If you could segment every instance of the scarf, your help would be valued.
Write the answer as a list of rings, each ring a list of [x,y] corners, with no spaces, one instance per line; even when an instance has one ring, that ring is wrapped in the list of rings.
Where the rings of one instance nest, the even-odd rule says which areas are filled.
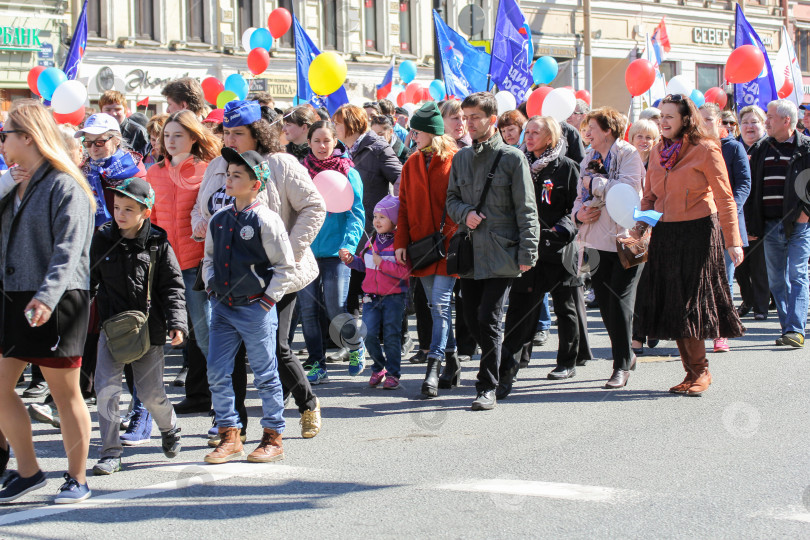
[[[289,142],[286,148],[287,152],[297,158],[301,162],[304,160],[309,152],[309,148],[308,143],[296,144]]]
[[[354,165],[351,159],[344,154],[345,148],[342,143],[333,151],[333,155],[323,160],[319,160],[310,152],[304,159],[303,164],[308,170],[312,179],[320,172],[330,170],[335,170],[348,177],[350,170]]]
[[[562,152],[563,146],[562,138],[555,147],[546,149],[539,157],[535,158],[533,152],[526,151],[527,157],[531,163],[530,168],[532,177],[534,181],[537,181],[542,170],[550,163],[558,159]]]
[[[435,154],[435,149],[430,145],[419,150],[423,153],[424,161],[425,159],[426,169],[429,171],[430,162]]]
[[[361,142],[366,136],[369,132],[360,135],[349,150],[348,151],[349,156],[353,157],[357,151]]]
[[[672,169],[678,160],[680,152],[682,148],[683,139],[673,140],[663,138],[659,157],[661,166],[668,171]]]
[[[98,160],[88,161],[84,171],[96,201],[97,208],[95,218],[95,226],[97,227],[111,220],[112,216],[106,206],[103,189],[107,187],[117,187],[126,179],[136,176],[139,172],[138,164],[140,157],[119,148],[111,157]]]

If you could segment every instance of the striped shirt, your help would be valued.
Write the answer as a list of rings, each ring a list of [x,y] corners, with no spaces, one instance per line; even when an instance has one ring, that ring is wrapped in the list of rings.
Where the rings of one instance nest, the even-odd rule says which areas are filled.
[[[784,216],[783,207],[786,177],[789,163],[796,146],[795,136],[791,136],[788,140],[782,143],[769,139],[769,147],[763,165],[763,213],[765,220],[780,219]]]

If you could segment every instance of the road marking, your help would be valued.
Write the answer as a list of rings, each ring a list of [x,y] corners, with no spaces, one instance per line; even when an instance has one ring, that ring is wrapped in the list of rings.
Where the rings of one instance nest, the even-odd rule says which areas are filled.
[[[783,514],[772,516],[778,519],[789,520],[810,523],[810,513],[806,512],[794,512],[796,513]]]
[[[187,488],[196,485],[207,484],[235,477],[243,477],[300,475],[303,468],[275,464],[229,463],[218,465],[203,465],[198,462],[190,462],[183,464],[175,464],[161,470],[182,474],[174,480],[119,492],[110,493],[89,499],[79,504],[51,505],[12,513],[0,516],[0,526],[46,517],[70,511],[94,508],[123,502],[129,500]]]
[[[455,484],[439,484],[438,489],[454,491],[494,493],[513,495],[596,502],[607,502],[629,492],[622,490],[595,486],[537,481],[529,481],[498,479],[467,482]]]

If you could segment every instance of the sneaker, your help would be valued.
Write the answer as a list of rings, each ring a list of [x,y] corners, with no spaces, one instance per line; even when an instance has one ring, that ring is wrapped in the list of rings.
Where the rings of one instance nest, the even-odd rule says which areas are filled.
[[[549,336],[549,332],[546,330],[539,330],[535,335],[533,339],[533,345],[539,347],[544,346],[548,342]]]
[[[386,390],[393,390],[399,388],[400,384],[399,382],[399,378],[392,375],[387,375],[383,384],[383,388]]]
[[[802,348],[804,345],[804,336],[797,332],[787,332],[781,338],[784,345],[789,346],[796,348]]]
[[[10,472],[6,478],[0,491],[0,503],[5,503],[13,501],[30,492],[43,487],[48,483],[45,474],[40,470],[35,475],[25,478],[21,477],[17,471]]]
[[[409,360],[410,363],[416,364],[427,363],[427,353],[419,348],[416,352]]]
[[[314,410],[308,410],[303,412],[300,421],[302,437],[305,438],[313,438],[320,432],[321,426],[321,411],[319,399],[316,396],[316,405]]]
[[[754,318],[757,321],[767,320],[767,315],[762,313],[755,313]]]
[[[81,502],[90,497],[92,493],[87,484],[80,484],[67,473],[64,474],[65,482],[59,489],[59,493],[53,501],[57,504],[68,504]]]
[[[386,375],[386,370],[382,369],[381,371],[377,372],[373,372],[369,380],[369,387],[376,387],[382,382]]]
[[[401,347],[401,356],[403,358],[409,354],[413,348],[414,344],[413,340],[410,336],[406,336],[403,341]]]
[[[121,462],[120,458],[114,457],[104,457],[99,460],[92,470],[94,476],[110,475],[121,470]]]
[[[175,427],[165,432],[161,432],[162,446],[163,453],[168,458],[173,458],[177,456],[181,448],[180,439],[181,428],[175,426]]]
[[[56,428],[60,428],[60,421],[57,409],[46,404],[41,404],[33,403],[28,406],[28,412],[31,419],[43,423],[48,424]]]
[[[32,380],[27,388],[23,392],[22,397],[27,398],[35,398],[42,397],[46,396],[49,392],[49,387],[47,382],[43,380]]]
[[[185,387],[187,377],[188,373],[188,367],[182,367],[172,384],[176,387]]]
[[[713,349],[715,353],[729,352],[729,347],[727,338],[718,338],[714,340],[714,347]]]
[[[307,374],[307,378],[311,385],[316,385],[329,382],[328,374],[326,369],[321,368],[318,366],[313,366]]]
[[[150,413],[144,409],[138,409],[132,418],[129,426],[125,433],[120,436],[121,443],[125,446],[137,446],[149,442],[151,437],[152,425],[152,418]]]
[[[348,372],[350,376],[356,376],[363,372],[365,365],[364,356],[364,352],[363,348],[359,348],[361,349],[351,351],[350,355]]]

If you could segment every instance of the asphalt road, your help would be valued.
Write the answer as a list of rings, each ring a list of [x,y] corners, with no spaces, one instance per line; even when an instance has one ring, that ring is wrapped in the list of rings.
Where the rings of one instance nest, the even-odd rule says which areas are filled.
[[[285,461],[273,465],[238,462],[215,466],[203,464],[209,416],[181,416],[184,449],[174,461],[163,457],[157,428],[150,444],[125,450],[123,471],[108,477],[89,477],[94,497],[79,506],[51,505],[66,464],[58,430],[42,424],[34,425],[37,450],[50,481],[48,487],[0,509],[0,538],[131,538],[136,539],[278,537],[301,538],[513,538],[810,538],[810,446],[807,351],[773,346],[778,330],[774,312],[768,322],[746,318],[747,336],[732,342],[732,353],[709,355],[714,383],[704,397],[671,396],[666,390],[684,377],[673,342],[662,343],[641,361],[624,391],[601,390],[612,366],[606,359],[578,369],[577,377],[560,383],[545,379],[553,365],[556,336],[536,352],[531,367],[522,371],[514,392],[493,411],[473,412],[475,362],[465,364],[462,386],[429,401],[417,399],[425,365],[404,364],[402,387],[394,392],[367,388],[368,367],[362,377],[349,378],[345,365],[330,365],[330,383],[315,388],[323,404],[323,430],[315,439],[301,439],[296,408],[286,410]],[[252,387],[249,392],[248,452],[258,443],[260,404]],[[591,336],[597,357],[610,357],[607,338],[595,310],[590,310]],[[173,380],[180,359],[173,355],[166,370],[166,382]],[[95,464],[99,440],[95,429],[87,468]],[[173,402],[182,398],[180,390],[169,386]]]

